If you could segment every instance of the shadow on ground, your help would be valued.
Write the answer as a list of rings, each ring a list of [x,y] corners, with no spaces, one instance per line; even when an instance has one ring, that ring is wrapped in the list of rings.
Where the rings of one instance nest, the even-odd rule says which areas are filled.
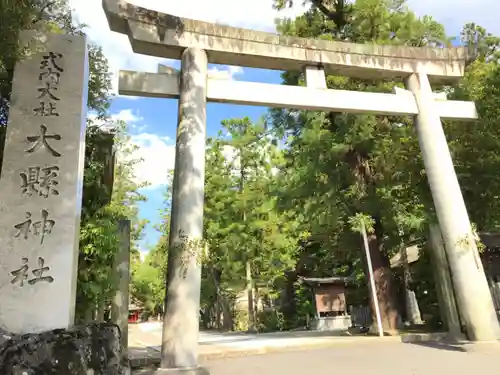
[[[411,345],[419,346],[423,347],[436,349],[441,350],[456,352],[460,352],[467,353],[467,350],[459,345],[442,342],[409,342],[411,343],[406,343],[404,344]]]

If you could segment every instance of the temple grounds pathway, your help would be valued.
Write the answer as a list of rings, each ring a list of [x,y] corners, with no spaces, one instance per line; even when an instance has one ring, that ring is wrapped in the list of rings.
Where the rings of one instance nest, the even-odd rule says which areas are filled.
[[[202,355],[199,364],[209,369],[211,375],[294,375],[340,373],[356,375],[435,375],[448,374],[461,375],[472,374],[489,375],[498,374],[500,369],[500,351],[489,344],[476,344],[474,349],[441,345],[403,343],[395,340],[371,340],[348,345],[340,345],[319,349],[305,349],[294,351],[218,359],[203,359]],[[139,375],[143,371],[137,370],[132,374]]]
[[[484,347],[469,352],[464,348],[424,344],[407,344],[393,340],[373,341],[350,345],[339,345],[334,347],[319,349],[307,349],[295,351],[210,360],[201,359],[199,364],[210,369],[211,375],[282,375],[326,374],[330,373],[360,375],[435,375],[448,374],[461,375],[474,374],[489,375],[498,374],[500,366],[500,350]],[[142,371],[136,371],[132,374],[140,375]]]
[[[294,332],[267,334],[222,333],[201,332],[200,337],[200,364],[209,368],[212,375],[278,375],[283,374],[290,375],[310,373],[316,374],[347,371],[354,375],[368,374],[373,375],[432,375],[453,373],[454,375],[469,374],[480,375],[498,374],[500,370],[500,343],[453,345],[428,341],[440,337],[427,335],[414,336],[409,340],[398,337],[388,337],[384,338],[360,336],[335,336],[311,332]],[[130,327],[130,354],[135,374],[141,374],[140,368],[158,365],[161,340],[161,323],[148,323]],[[417,343],[406,343],[401,341],[413,341],[419,338],[424,341]]]
[[[378,337],[354,336],[340,336],[327,332],[323,333],[317,332],[292,332],[257,334],[251,334],[240,332],[221,333],[213,332],[200,332],[199,347],[199,353],[200,359],[210,360],[250,355],[315,348],[322,348],[340,345],[351,345],[357,343],[364,343],[379,340]],[[159,363],[162,332],[161,323],[145,323],[129,326],[129,355],[133,367],[142,367],[146,365]],[[392,337],[382,339],[392,341],[401,339]]]
[[[360,375],[368,374],[373,375],[433,375],[450,374],[459,375],[474,374],[489,375],[498,374],[500,370],[500,352],[496,350],[482,349],[475,352],[467,352],[456,348],[444,347],[434,347],[391,341],[378,342],[372,341],[368,344],[343,346],[321,349],[306,350],[295,352],[277,353],[209,361],[201,361],[201,365],[209,368],[212,375],[251,375],[255,374],[264,375],[282,375],[325,374],[329,373]]]

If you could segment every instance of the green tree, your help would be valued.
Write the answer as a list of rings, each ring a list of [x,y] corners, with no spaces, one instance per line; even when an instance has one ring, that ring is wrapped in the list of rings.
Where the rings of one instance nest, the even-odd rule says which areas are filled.
[[[161,267],[156,267],[151,259],[151,254],[148,254],[144,260],[137,264],[133,275],[132,288],[131,292],[133,297],[142,303],[147,314],[157,314],[163,312],[163,305],[165,294],[165,274]]]
[[[205,238],[209,246],[209,256],[205,267],[211,269],[210,275],[219,287],[225,280],[235,286],[237,280],[245,280],[248,297],[248,326],[250,330],[256,329],[256,321],[254,301],[260,285],[272,285],[276,278],[282,275],[285,269],[293,267],[298,242],[302,235],[295,220],[286,212],[278,211],[275,179],[281,165],[281,153],[268,136],[263,126],[255,125],[247,118],[226,120],[222,123],[226,136],[221,132],[217,138],[209,141],[206,172],[205,213]]]
[[[499,126],[500,104],[498,87],[500,83],[499,49],[500,43],[500,38],[493,36],[480,26],[471,23],[464,26],[462,34],[462,42],[474,53],[467,67],[464,78],[450,93],[450,99],[461,100],[471,100],[475,102],[479,117],[479,121],[445,121],[445,128],[452,153],[456,170],[471,219],[477,226],[480,231],[491,231],[497,229],[500,225],[500,207],[496,198],[496,192],[500,187],[500,180],[496,172],[499,166],[500,159],[498,153],[500,145],[500,131]]]
[[[170,223],[171,189],[172,174],[169,174],[167,188],[165,192],[164,206],[161,210],[162,220],[160,224],[156,228],[161,234],[159,241],[149,252],[144,260],[138,259],[133,265],[131,292],[133,297],[142,303],[148,313],[154,314],[162,312],[164,307],[165,290],[167,266]]]
[[[311,240],[320,246],[308,247],[326,257],[321,265],[342,271],[366,268],[361,250],[362,243],[359,234],[353,233],[352,219],[361,213],[369,216],[373,224],[369,236],[369,243],[384,326],[387,331],[395,331],[398,319],[399,309],[396,297],[397,288],[389,264],[389,259],[401,242],[400,229],[404,231],[407,240],[417,235],[425,216],[430,201],[417,141],[409,118],[295,111],[280,111],[273,112],[273,125],[280,133],[288,135],[287,144],[288,173],[283,184],[283,198],[289,208],[297,207],[304,216],[304,224],[313,235]],[[364,43],[444,46],[449,43],[442,26],[428,17],[418,18],[405,6],[404,1],[376,0],[358,0],[344,5],[344,23],[337,23],[315,1],[310,11],[294,20],[285,20],[277,24],[279,32],[287,35]],[[384,82],[329,76],[327,82],[329,88],[359,91],[390,92],[398,82]],[[283,76],[285,84],[304,84],[302,73],[286,72]],[[324,6],[338,14],[342,2],[324,2]],[[311,272],[321,273],[324,267],[312,267]]]
[[[138,190],[145,185],[135,183],[134,166],[141,161],[130,157],[136,147],[131,144],[125,123],[117,123],[111,132],[118,157],[115,165],[113,190],[109,204],[105,199],[107,193],[106,184],[99,184],[99,177],[103,174],[102,170],[105,165],[95,162],[96,156],[92,146],[97,144],[97,150],[101,150],[100,143],[87,143],[87,155],[84,182],[84,198],[83,203],[81,225],[77,304],[80,319],[87,321],[92,319],[95,309],[99,312],[97,318],[102,319],[102,315],[116,289],[117,278],[112,277],[115,257],[119,247],[118,229],[117,225],[119,220],[124,219],[131,220],[131,247],[132,257],[138,257],[137,241],[141,239],[142,234],[146,221],[138,219],[138,210],[137,203],[146,199]],[[97,131],[97,138],[103,135],[92,125],[88,132]]]

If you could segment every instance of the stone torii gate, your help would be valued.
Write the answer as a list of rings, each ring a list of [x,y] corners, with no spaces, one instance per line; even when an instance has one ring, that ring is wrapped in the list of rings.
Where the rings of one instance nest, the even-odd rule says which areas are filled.
[[[470,223],[440,119],[477,119],[474,102],[447,101],[432,92],[431,83],[452,83],[463,77],[466,54],[465,48],[429,48],[365,45],[289,37],[186,19],[134,6],[122,0],[102,0],[111,30],[128,35],[134,52],[148,55],[181,60],[181,72],[162,68],[158,73],[120,71],[119,94],[179,99],[179,109],[172,205],[170,247],[178,246],[184,239],[201,240],[203,225],[204,171],[206,127],[206,101],[341,112],[415,116],[415,123],[427,174],[452,273],[460,310],[465,322],[469,338],[475,341],[498,339],[499,327],[490,293],[472,236]],[[198,326],[201,268],[194,254],[173,252],[169,254],[166,306],[162,346],[162,369],[197,369]],[[210,79],[207,74],[209,63],[269,69],[304,71],[307,87],[299,87]],[[392,94],[343,91],[327,89],[325,73],[362,78],[398,79],[405,82],[406,89],[398,89]]]

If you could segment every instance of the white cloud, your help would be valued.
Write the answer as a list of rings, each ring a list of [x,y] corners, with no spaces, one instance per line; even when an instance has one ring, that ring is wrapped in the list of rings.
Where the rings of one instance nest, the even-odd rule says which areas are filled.
[[[111,115],[111,119],[115,121],[123,121],[126,123],[135,123],[143,120],[143,117],[139,116],[138,114],[134,114],[132,109],[124,109],[117,113]]]
[[[131,138],[131,142],[139,148],[130,156],[133,159],[143,159],[143,161],[137,164],[134,172],[137,182],[141,183],[146,182],[150,184],[147,188],[155,188],[168,182],[169,171],[173,170],[175,162],[175,146],[168,137],[161,137],[157,135],[149,133],[142,133]]]
[[[122,121],[126,123],[130,128],[136,132],[142,132],[146,127],[146,125],[142,123],[143,117],[136,113],[131,109],[125,109],[115,113],[111,114],[109,121],[105,121],[100,119],[97,119],[97,115],[94,113],[89,113],[88,118],[92,123],[92,124],[106,129],[110,129],[114,127],[117,121]]]
[[[222,154],[228,165],[231,169],[231,174],[239,176],[241,166],[240,161],[239,150],[229,145],[225,145],[222,149]],[[264,157],[264,161],[271,164],[271,157],[269,153],[269,147],[265,146],[261,146],[256,144],[250,145],[245,146],[254,149],[254,151],[258,152]],[[271,167],[271,171],[272,175],[278,174],[279,170],[275,167]],[[254,171],[251,167],[245,172],[252,174]],[[266,173],[264,168],[260,172]]]
[[[233,80],[234,76],[243,74],[243,68],[236,66],[228,66],[226,70],[215,67],[212,67],[208,72],[208,76],[215,79],[228,80]]]
[[[168,137],[145,132],[131,137],[131,143],[139,148],[128,157],[131,159],[143,159],[140,163],[136,164],[134,171],[136,182],[150,184],[147,188],[152,189],[165,185],[169,182],[170,172],[174,169],[175,163],[175,145],[169,137]],[[230,146],[223,147],[223,154],[228,163],[232,164],[233,173],[239,173],[239,158],[237,150]]]
[[[126,96],[118,95],[119,98],[121,98],[129,100],[136,100],[141,98],[137,96]]]
[[[148,8],[180,16],[207,21],[218,22],[235,26],[248,27],[265,30],[274,30],[274,19],[277,15],[276,11],[272,9],[272,0],[254,0],[251,6],[241,6],[238,1],[228,0],[213,0],[209,2],[202,0],[169,1],[147,0],[130,0],[131,3]],[[147,72],[157,72],[157,67],[159,63],[172,66],[173,61],[165,59],[133,53],[127,36],[110,31],[102,6],[102,0],[69,0],[70,7],[74,10],[74,16],[76,21],[87,25],[86,33],[91,40],[103,47],[105,55],[108,59],[113,76],[113,89],[117,94],[117,70],[137,70]],[[217,75],[231,77],[235,74],[241,74],[242,68],[230,67],[225,71]],[[292,15],[298,11],[287,11],[282,15]],[[136,99],[136,97],[124,97],[130,99]]]
[[[86,33],[91,40],[103,47],[104,53],[108,60],[113,74],[113,87],[116,94],[117,90],[117,74],[118,70],[137,70],[149,72],[156,72],[159,61],[163,63],[168,62],[168,60],[133,53],[127,36],[117,33],[111,32],[108,25],[107,20],[101,5],[101,0],[69,0],[70,7],[74,10],[74,17],[76,21],[87,25]]]
[[[130,130],[131,130],[135,133],[139,133],[144,131],[148,126],[142,122],[145,119],[137,113],[139,112],[134,113],[133,109],[124,109],[117,113],[111,115],[112,124],[117,121],[122,121],[126,123]]]
[[[232,26],[243,27],[267,31],[275,31],[274,22],[276,17],[293,16],[303,13],[302,0],[297,0],[294,8],[279,12],[272,8],[273,0],[254,0],[251,2],[247,2],[231,0],[194,0],[172,1],[146,0],[129,0],[130,3],[143,7],[162,12],[188,18],[210,22],[215,22]],[[87,4],[92,1],[86,1]]]

